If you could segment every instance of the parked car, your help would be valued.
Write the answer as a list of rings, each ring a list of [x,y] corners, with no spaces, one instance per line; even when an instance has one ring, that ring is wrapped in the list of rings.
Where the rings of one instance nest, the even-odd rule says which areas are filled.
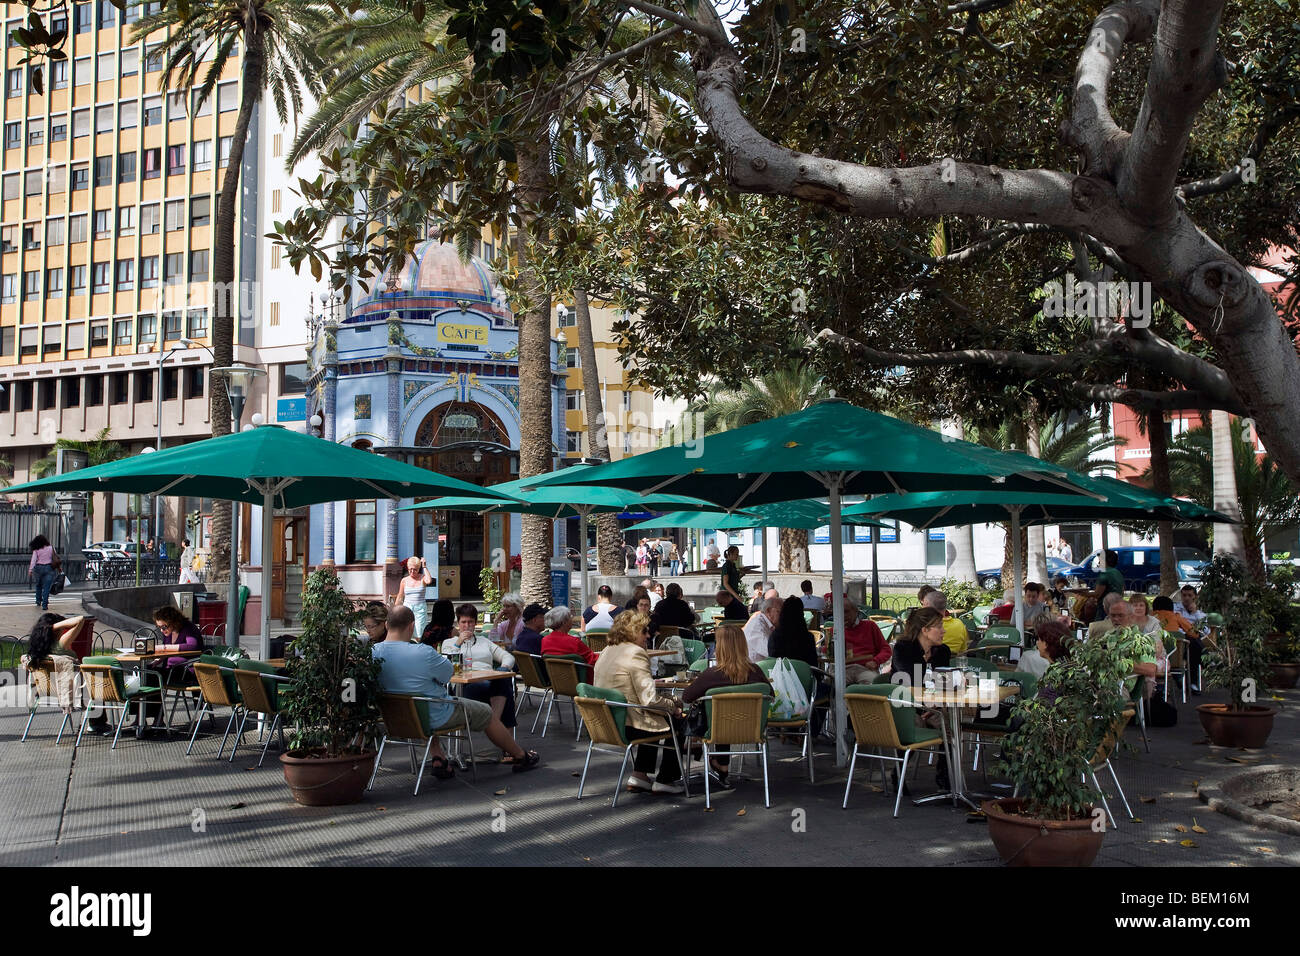
[[[1156,595],[1160,593],[1160,550],[1158,546],[1130,546],[1112,548],[1119,558],[1118,567],[1123,576],[1127,590]],[[1178,571],[1177,578],[1180,583],[1195,583],[1200,580],[1207,558],[1200,550],[1188,547],[1176,547],[1174,551]],[[1078,580],[1079,584],[1086,587],[1095,586],[1100,569],[1100,550],[1093,552],[1078,565],[1067,572],[1067,576]]]
[[[989,590],[998,591],[1003,590],[1002,579],[1002,568],[977,571],[977,578],[979,585]],[[1046,585],[1050,583],[1050,579],[1060,574],[1069,576],[1074,566],[1060,558],[1055,556],[1048,556],[1046,560],[1049,579],[1047,582],[1040,582]]]
[[[579,570],[581,566],[581,558],[579,550],[569,546],[566,550],[566,557],[572,564],[574,570]],[[587,565],[589,570],[594,570],[597,566],[598,561],[597,552],[597,547],[593,545],[587,549]]]
[[[136,543],[132,541],[102,541],[90,545],[88,549],[95,549],[110,552],[118,552],[108,556],[119,557],[134,557],[136,547]]]
[[[102,545],[95,545],[82,549],[82,555],[88,559],[101,560],[121,559],[124,560],[130,557],[127,552],[114,548],[108,547]]]

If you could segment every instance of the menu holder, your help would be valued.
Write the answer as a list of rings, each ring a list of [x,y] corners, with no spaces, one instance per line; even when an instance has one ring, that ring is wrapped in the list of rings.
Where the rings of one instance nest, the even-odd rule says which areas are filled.
[[[156,643],[156,639],[152,637],[135,637],[133,645],[134,653],[138,655],[151,655],[155,653]]]

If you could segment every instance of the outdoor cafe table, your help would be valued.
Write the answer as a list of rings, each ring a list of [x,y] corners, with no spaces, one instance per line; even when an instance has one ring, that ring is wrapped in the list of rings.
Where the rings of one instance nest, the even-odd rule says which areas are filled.
[[[982,698],[972,690],[939,690],[920,687],[913,688],[913,701],[917,706],[935,709],[941,714],[941,727],[948,767],[950,790],[924,796],[913,801],[914,805],[950,799],[955,807],[959,799],[977,811],[980,806],[971,798],[980,794],[968,794],[965,783],[961,745],[961,715],[963,710],[980,709],[993,703],[992,698]],[[1000,686],[997,697],[998,702],[1020,692],[1019,686]]]
[[[187,658],[197,658],[204,652],[200,651],[157,650],[150,654],[138,654],[133,651],[129,653],[121,652],[116,655],[116,660],[123,665],[132,664],[137,665],[136,670],[140,670],[140,666],[152,660],[176,657]],[[144,702],[140,701],[140,711],[135,729],[137,738],[142,738],[146,730],[143,711]],[[160,728],[170,732],[171,728],[166,721],[166,708],[160,705],[158,723]]]
[[[498,680],[508,678],[513,679],[516,675],[514,671],[502,671],[482,669],[462,672],[453,676],[448,683],[456,688],[472,683],[490,680]],[[460,751],[458,741],[458,753],[457,757],[462,770],[466,769],[466,757],[463,751]]]

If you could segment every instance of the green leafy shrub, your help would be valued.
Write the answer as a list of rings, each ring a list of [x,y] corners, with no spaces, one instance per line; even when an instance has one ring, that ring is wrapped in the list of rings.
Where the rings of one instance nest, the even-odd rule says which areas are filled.
[[[976,584],[958,579],[952,578],[943,578],[937,587],[945,595],[949,609],[968,610],[983,604],[987,596],[987,592]]]
[[[359,752],[358,739],[373,732],[377,724],[380,662],[373,658],[370,643],[351,636],[364,612],[344,593],[334,568],[322,567],[308,576],[302,611],[303,630],[292,646],[301,655],[288,658],[288,676],[295,682],[287,696],[286,717],[292,727],[289,748],[300,756],[337,756]]]
[[[1204,678],[1210,685],[1228,689],[1231,709],[1242,710],[1256,703],[1257,694],[1266,684],[1270,676],[1264,651],[1264,640],[1275,630],[1275,615],[1280,615],[1277,592],[1272,584],[1253,581],[1242,562],[1234,556],[1221,552],[1216,554],[1203,572],[1199,595],[1202,608],[1207,612],[1221,614],[1223,621],[1217,639],[1218,648],[1207,648],[1203,666]]]
[[[479,583],[485,609],[493,614],[500,613],[502,592],[498,586],[495,572],[490,567],[484,567],[479,573]]]

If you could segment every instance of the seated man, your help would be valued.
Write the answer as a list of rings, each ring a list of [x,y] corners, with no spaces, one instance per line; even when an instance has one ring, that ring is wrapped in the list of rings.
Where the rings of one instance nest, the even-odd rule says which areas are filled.
[[[448,682],[454,674],[453,663],[430,645],[411,643],[416,620],[410,608],[398,605],[388,613],[385,640],[372,646],[374,658],[382,662],[379,681],[383,692],[427,696],[435,700],[425,703],[430,728],[436,730],[457,722],[462,710],[471,731],[485,733],[492,743],[514,759],[514,772],[530,770],[539,765],[540,759],[536,751],[524,751],[504,725],[492,715],[492,709],[488,704],[468,699],[460,706],[451,703]],[[442,780],[454,774],[435,735],[431,750],[433,774]]]
[[[716,601],[723,610],[722,620],[747,621],[750,616],[745,606],[735,599],[731,593],[725,589],[720,589],[716,594]]]
[[[1173,610],[1194,624],[1202,637],[1209,633],[1209,626],[1206,622],[1207,614],[1198,607],[1198,597],[1196,588],[1190,585],[1185,585],[1180,590],[1180,596],[1181,600],[1173,604]]]
[[[1099,637],[1115,629],[1128,626],[1133,623],[1132,607],[1119,593],[1109,592],[1103,599],[1103,606],[1107,616],[1102,620],[1090,624],[1087,635],[1089,640]]]
[[[696,614],[683,598],[683,592],[680,585],[674,582],[669,584],[666,589],[666,596],[652,609],[652,629],[657,632],[660,627],[668,626],[677,628],[689,636],[693,636],[696,622]]]
[[[997,619],[1002,624],[1010,623],[1014,614],[1014,590],[1009,588],[1004,591],[1002,598],[998,600],[990,611],[988,617]]]
[[[845,619],[846,679],[849,684],[872,683],[891,658],[893,652],[878,625],[868,618],[860,618],[858,605],[846,596],[844,603]]]
[[[753,615],[743,628],[749,651],[750,662],[756,663],[768,657],[768,640],[778,622],[783,602],[778,596],[763,599],[761,610]]]
[[[1200,694],[1199,678],[1200,674],[1200,666],[1204,648],[1201,637],[1202,631],[1194,622],[1178,611],[1169,597],[1162,595],[1155,598],[1152,603],[1153,614],[1159,621],[1165,631],[1176,634],[1180,633],[1187,640],[1188,648],[1186,664],[1191,679],[1189,682],[1193,694]]]
[[[922,605],[930,607],[939,612],[943,615],[943,642],[952,655],[959,655],[965,651],[969,642],[969,633],[964,623],[948,611],[946,595],[942,591],[935,589],[925,595]]]
[[[1025,628],[1032,629],[1036,626],[1037,621],[1045,615],[1050,615],[1051,610],[1047,602],[1046,588],[1041,583],[1031,582],[1024,585],[1024,602],[1023,611]]]
[[[824,614],[826,611],[826,603],[824,599],[813,594],[813,586],[811,580],[805,580],[800,584],[801,592],[801,599],[805,609]]]
[[[544,620],[546,609],[538,603],[532,603],[525,608],[522,614],[523,628],[514,641],[514,650],[518,653],[541,655],[541,645],[543,638],[541,631],[545,627]]]
[[[764,598],[764,591],[763,582],[754,582],[751,600],[748,606],[748,610],[751,616],[759,612],[762,606]]]
[[[593,670],[598,655],[583,641],[569,633],[574,624],[572,612],[566,606],[557,606],[546,613],[544,620],[547,627],[551,628],[551,632],[541,639],[541,654],[563,656],[574,655],[581,656]]]

